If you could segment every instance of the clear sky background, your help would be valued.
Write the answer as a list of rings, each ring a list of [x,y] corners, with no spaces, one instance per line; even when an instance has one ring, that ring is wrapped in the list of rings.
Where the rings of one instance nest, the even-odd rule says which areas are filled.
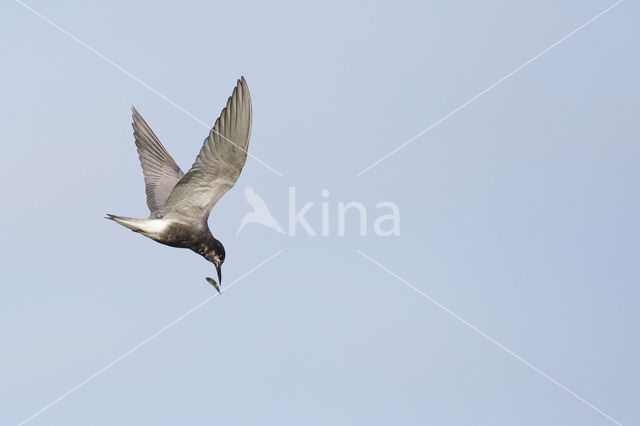
[[[640,109],[640,5],[627,0],[360,177],[358,173],[614,3],[610,1],[300,2],[51,2],[32,0],[29,5],[206,123],[212,126],[240,74],[246,77],[252,95],[254,116],[250,152],[280,172],[282,177],[250,158],[237,184],[214,209],[209,224],[228,252],[223,269],[223,288],[278,251],[282,253],[31,420],[32,425],[392,425],[607,425],[608,419],[358,253],[363,252],[620,423],[640,424],[639,259]],[[105,212],[145,218],[144,185],[130,125],[130,106],[136,106],[184,170],[190,167],[209,129],[18,4],[9,0],[0,6],[2,189],[0,259],[0,424],[17,425],[212,295],[204,276],[215,274],[213,266],[190,251],[165,247],[103,219]],[[252,224],[236,236],[241,217],[250,210],[242,191],[249,185],[263,198],[282,227],[288,226],[288,187],[295,186],[298,203],[315,202],[306,218],[319,231],[321,190],[329,189],[330,236],[286,235]],[[384,238],[371,234],[376,202],[393,201],[401,209],[401,236]],[[347,236],[337,237],[337,203],[357,200],[369,209],[368,237],[359,236],[355,215],[347,222]]]

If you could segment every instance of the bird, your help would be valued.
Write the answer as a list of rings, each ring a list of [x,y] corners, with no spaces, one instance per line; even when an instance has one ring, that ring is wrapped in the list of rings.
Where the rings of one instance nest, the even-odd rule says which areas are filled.
[[[245,225],[249,223],[255,223],[263,225],[276,230],[283,235],[284,232],[279,225],[269,210],[263,199],[254,191],[252,187],[249,186],[245,188],[245,196],[247,201],[254,210],[248,213],[242,218],[240,226],[235,234],[238,235]]]
[[[223,244],[214,237],[208,225],[208,218],[212,209],[220,199],[236,183],[246,161],[252,123],[252,108],[249,90],[245,78],[241,76],[220,115],[206,138],[194,163],[185,175],[136,108],[132,107],[132,123],[135,143],[143,171],[147,204],[150,211],[149,218],[136,218],[107,214],[106,218],[162,244],[173,247],[190,249],[215,265],[219,283],[210,278],[206,277],[219,293],[222,279],[221,270],[226,254]]]

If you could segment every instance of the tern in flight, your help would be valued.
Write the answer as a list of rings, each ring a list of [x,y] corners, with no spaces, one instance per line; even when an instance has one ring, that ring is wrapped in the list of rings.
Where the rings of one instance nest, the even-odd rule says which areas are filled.
[[[114,221],[157,242],[174,247],[191,249],[215,265],[219,283],[206,276],[207,280],[220,292],[221,266],[225,259],[224,246],[212,235],[207,222],[211,210],[218,201],[236,182],[246,161],[248,145],[251,131],[252,115],[251,99],[245,79],[241,77],[205,141],[191,169],[185,175],[140,114],[133,108],[133,126],[135,142],[143,170],[146,192],[147,204],[151,213],[149,218],[130,218],[108,214],[106,218]]]

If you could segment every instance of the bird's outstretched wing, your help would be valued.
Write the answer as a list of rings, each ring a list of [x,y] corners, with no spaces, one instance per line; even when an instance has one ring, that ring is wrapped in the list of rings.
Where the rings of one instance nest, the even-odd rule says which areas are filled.
[[[245,79],[241,77],[227,103],[205,141],[192,167],[180,180],[174,187],[166,201],[163,213],[168,216],[174,215],[185,216],[191,219],[206,221],[212,208],[223,195],[234,185],[240,174],[246,160],[248,144],[251,131],[252,111],[250,95]]]
[[[166,201],[175,185],[184,175],[180,168],[142,117],[134,107],[132,107],[134,138],[141,163],[143,171],[146,190],[147,204],[151,212],[150,218],[160,216]]]

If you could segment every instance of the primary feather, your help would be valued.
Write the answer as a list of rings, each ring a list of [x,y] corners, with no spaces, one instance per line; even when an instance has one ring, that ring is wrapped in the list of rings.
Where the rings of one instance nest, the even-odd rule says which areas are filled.
[[[147,204],[151,212],[150,217],[161,217],[164,206],[167,199],[172,190],[184,174],[174,160],[148,125],[136,109],[132,107],[134,136],[136,145],[143,171],[144,176]]]
[[[241,77],[227,103],[205,141],[191,169],[175,184],[164,205],[163,214],[170,217],[180,216],[199,221],[206,222],[212,208],[217,202],[236,182],[246,161],[248,144],[251,131],[252,111],[250,95],[245,80]]]

